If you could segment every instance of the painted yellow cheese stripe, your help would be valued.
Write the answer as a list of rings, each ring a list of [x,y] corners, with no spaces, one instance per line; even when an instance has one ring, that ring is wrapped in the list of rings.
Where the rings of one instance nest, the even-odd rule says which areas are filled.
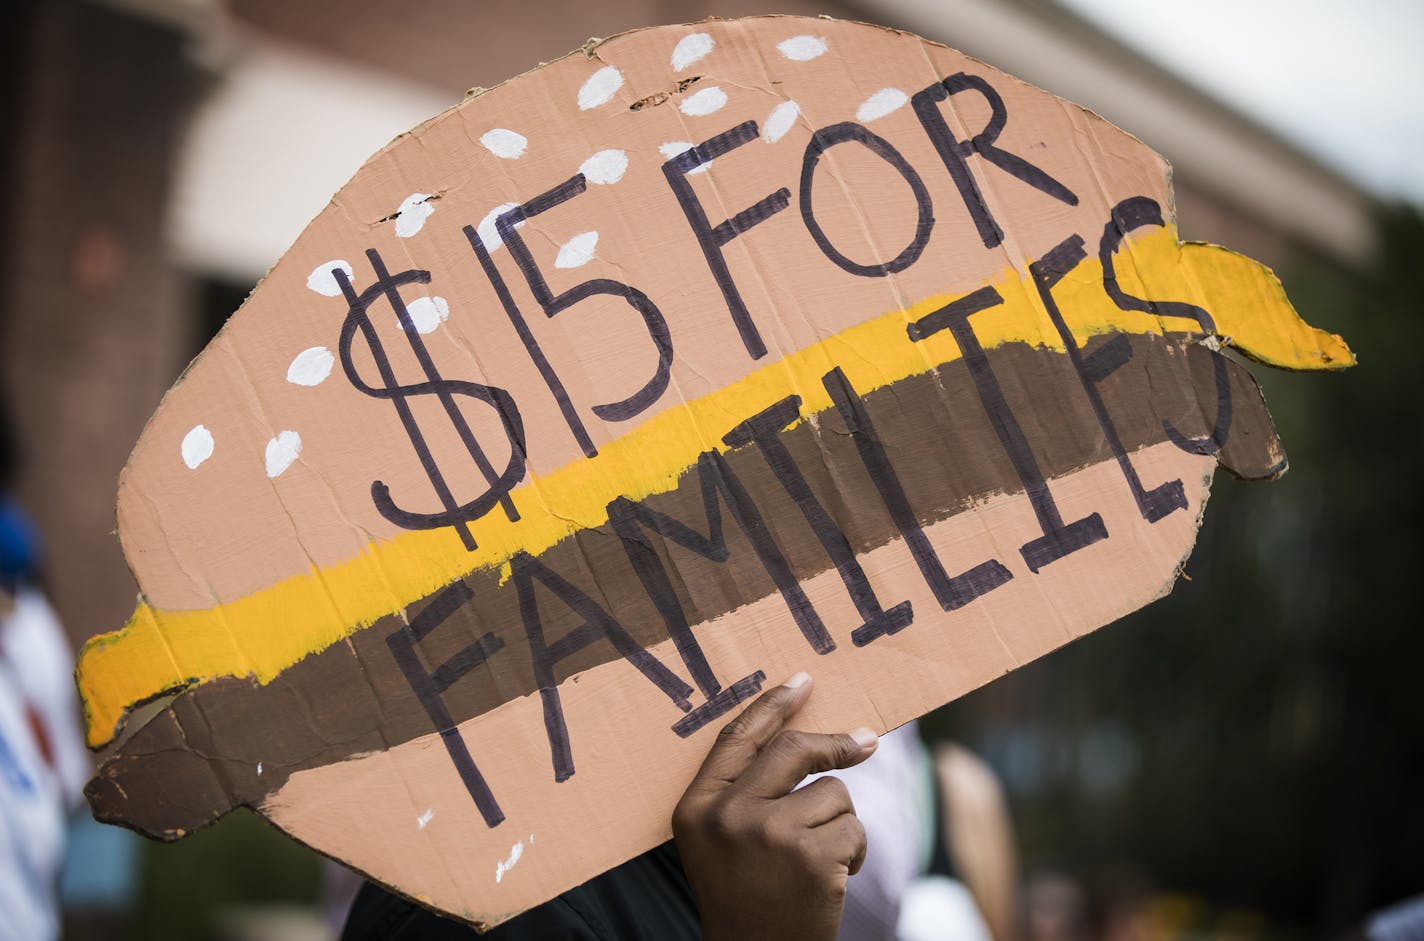
[[[620,494],[636,499],[672,488],[681,474],[730,427],[792,392],[801,396],[805,415],[832,407],[819,378],[837,365],[863,394],[957,358],[960,352],[947,331],[916,344],[907,340],[906,325],[969,291],[927,298],[908,309],[889,312],[787,356],[718,391],[656,416],[625,436],[601,448],[599,455],[530,480],[513,493],[523,517],[515,524],[495,512],[471,524],[480,549],[469,553],[450,530],[410,532],[367,548],[362,556],[284,580],[242,599],[199,611],[160,611],[142,603],[124,629],[92,639],[82,652],[78,672],[91,746],[98,747],[113,738],[129,707],[167,691],[220,676],[251,676],[266,684],[285,668],[476,569],[501,565],[520,549],[536,555],[577,530],[606,522],[605,505]],[[1179,243],[1170,226],[1126,244],[1115,264],[1121,287],[1132,296],[1195,303],[1213,314],[1219,337],[1258,361],[1290,369],[1337,369],[1355,360],[1342,339],[1311,327],[1298,317],[1273,274],[1257,262],[1215,246]],[[1118,310],[1103,292],[1101,265],[1089,257],[1055,288],[1054,295],[1079,342],[1103,332],[1154,333],[1197,330],[1196,322]],[[975,316],[973,325],[986,349],[1017,341],[1060,353],[1064,348],[1029,279],[1007,267],[993,281],[1006,303]]]

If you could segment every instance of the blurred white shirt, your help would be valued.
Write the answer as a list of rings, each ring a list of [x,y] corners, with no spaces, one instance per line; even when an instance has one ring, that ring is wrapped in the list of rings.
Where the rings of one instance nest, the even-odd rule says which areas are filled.
[[[949,877],[926,875],[937,835],[935,829],[934,774],[929,754],[913,721],[880,737],[876,752],[862,764],[832,773],[845,783],[869,842],[863,869],[849,879],[846,900],[838,941],[990,941],[989,931],[967,888]]]
[[[0,914],[0,941],[51,941],[59,936],[57,879],[64,852],[66,812],[80,797],[89,766],[80,734],[72,677],[73,659],[54,613],[38,592],[22,588],[9,611],[0,613]]]

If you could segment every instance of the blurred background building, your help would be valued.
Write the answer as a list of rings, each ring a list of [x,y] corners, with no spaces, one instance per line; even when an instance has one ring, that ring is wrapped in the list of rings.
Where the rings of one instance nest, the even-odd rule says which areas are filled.
[[[974,744],[1005,779],[1037,895],[1077,912],[1067,921],[1082,937],[1157,931],[1248,937],[1339,937],[1375,906],[1424,889],[1418,788],[1424,709],[1412,596],[1419,566],[1418,303],[1406,283],[1423,242],[1417,216],[1331,167],[1105,32],[1096,22],[1049,0],[778,0],[775,11],[859,19],[915,30],[1089,107],[1134,133],[1172,161],[1181,233],[1243,251],[1276,268],[1305,317],[1350,339],[1363,363],[1353,374],[1297,383],[1290,377],[1261,377],[1297,466],[1282,484],[1256,490],[1222,481],[1186,581],[1170,599],[955,704],[924,723],[928,734]],[[9,0],[0,6],[5,222],[0,232],[0,382],[24,460],[14,489],[45,537],[47,588],[75,643],[124,623],[137,592],[113,534],[116,477],[163,392],[340,185],[382,144],[461,99],[468,87],[492,85],[598,37],[643,25],[769,12],[755,0],[420,0]],[[245,823],[226,823],[177,847],[147,851],[125,921],[132,937],[236,937],[234,906],[276,900],[305,905],[318,896],[319,873],[309,854]],[[1349,114],[1322,115],[1349,134]]]

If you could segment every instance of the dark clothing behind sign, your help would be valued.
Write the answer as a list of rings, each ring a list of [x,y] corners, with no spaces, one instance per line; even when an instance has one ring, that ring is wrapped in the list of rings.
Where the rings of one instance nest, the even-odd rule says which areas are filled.
[[[358,895],[342,935],[342,941],[468,941],[478,938],[494,941],[701,941],[698,912],[673,842],[669,841],[481,935],[457,922],[443,918],[368,882]]]

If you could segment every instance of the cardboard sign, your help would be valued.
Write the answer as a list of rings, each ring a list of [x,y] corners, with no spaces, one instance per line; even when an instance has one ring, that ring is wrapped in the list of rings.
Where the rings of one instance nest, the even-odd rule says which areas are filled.
[[[800,722],[819,729],[892,728],[1167,593],[1190,552],[1216,465],[1249,479],[1279,476],[1286,462],[1256,384],[1227,347],[1285,369],[1337,369],[1353,362],[1342,340],[1303,324],[1267,269],[1218,247],[1179,244],[1164,160],[1102,118],[914,35],[846,22],[770,17],[636,31],[599,43],[467,100],[383,149],[339,192],[160,405],[119,483],[119,536],[145,596],[128,626],[87,645],[79,672],[93,745],[111,741],[134,703],[179,693],[119,744],[88,790],[96,815],[169,840],[246,805],[305,843],[436,909],[481,926],[501,921],[668,838],[670,812],[721,725],[764,687],[805,668],[819,685]]]

